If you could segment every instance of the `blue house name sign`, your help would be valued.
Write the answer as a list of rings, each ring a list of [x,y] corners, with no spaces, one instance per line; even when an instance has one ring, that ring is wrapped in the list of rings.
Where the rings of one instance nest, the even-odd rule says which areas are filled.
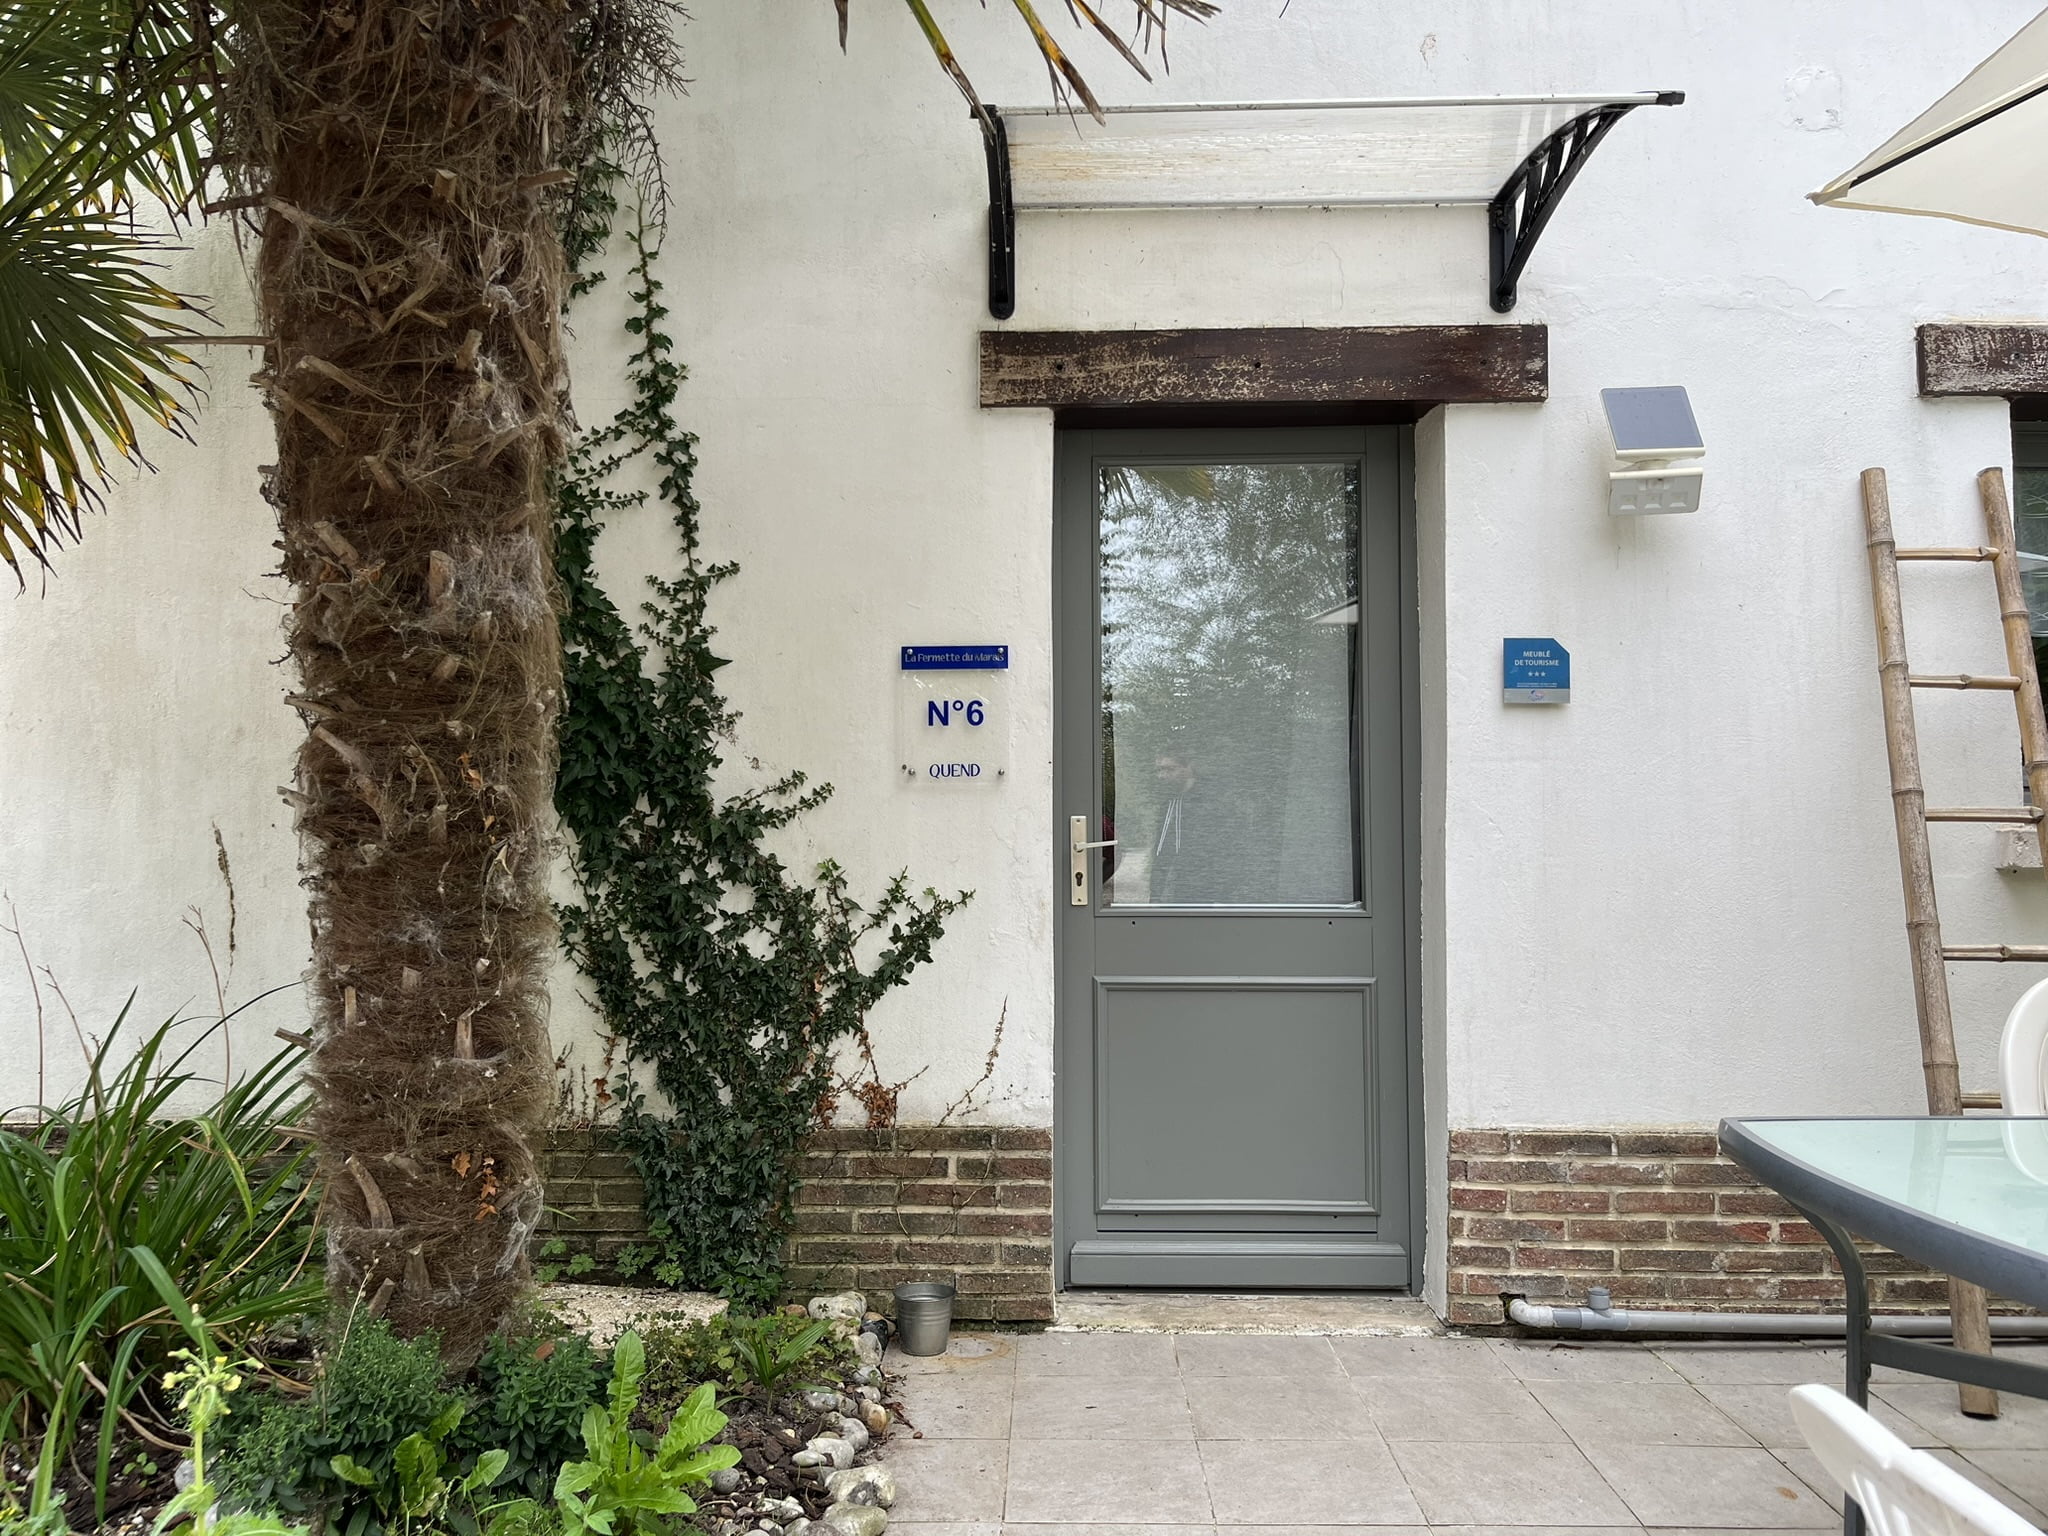
[[[1509,704],[1562,704],[1570,701],[1570,653],[1553,638],[1508,638],[1504,640],[1503,702]]]
[[[1002,645],[905,646],[900,651],[899,757],[902,776],[913,784],[991,784],[1006,778],[1009,746],[1008,646]]]

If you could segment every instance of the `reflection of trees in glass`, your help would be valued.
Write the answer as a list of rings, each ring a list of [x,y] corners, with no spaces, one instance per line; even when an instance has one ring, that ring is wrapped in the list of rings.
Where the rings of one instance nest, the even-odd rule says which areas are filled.
[[[1117,822],[1123,865],[1111,898],[1119,903],[1349,901],[1355,894],[1352,842],[1352,706],[1355,693],[1359,489],[1356,463],[1108,466],[1100,479],[1104,790],[1106,814]]]

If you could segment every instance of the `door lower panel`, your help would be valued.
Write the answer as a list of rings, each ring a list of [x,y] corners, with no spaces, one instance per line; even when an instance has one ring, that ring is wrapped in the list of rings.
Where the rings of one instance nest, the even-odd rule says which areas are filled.
[[[1095,1035],[1097,1216],[1100,1229],[1201,1226],[1218,1217],[1226,1227],[1362,1235],[1376,1232],[1378,1209],[1372,981],[1368,978],[1104,977],[1097,981]]]

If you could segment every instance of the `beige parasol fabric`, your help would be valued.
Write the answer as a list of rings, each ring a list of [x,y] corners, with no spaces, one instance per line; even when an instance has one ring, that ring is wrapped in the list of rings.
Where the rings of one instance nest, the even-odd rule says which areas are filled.
[[[1929,215],[2048,236],[2048,11],[2034,19],[1946,95],[1849,172],[1809,196],[1825,206]]]

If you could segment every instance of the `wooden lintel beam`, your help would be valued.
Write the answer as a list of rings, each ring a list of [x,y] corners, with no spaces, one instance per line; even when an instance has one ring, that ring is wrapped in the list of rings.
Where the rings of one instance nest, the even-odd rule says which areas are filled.
[[[980,404],[985,407],[1060,408],[1235,404],[1424,403],[1541,402],[1547,398],[1547,327],[1540,325],[1440,326],[1079,331],[983,331],[981,339]]]
[[[2010,396],[2048,393],[2048,324],[1929,323],[1917,328],[1917,350],[1920,393],[1925,396]]]

